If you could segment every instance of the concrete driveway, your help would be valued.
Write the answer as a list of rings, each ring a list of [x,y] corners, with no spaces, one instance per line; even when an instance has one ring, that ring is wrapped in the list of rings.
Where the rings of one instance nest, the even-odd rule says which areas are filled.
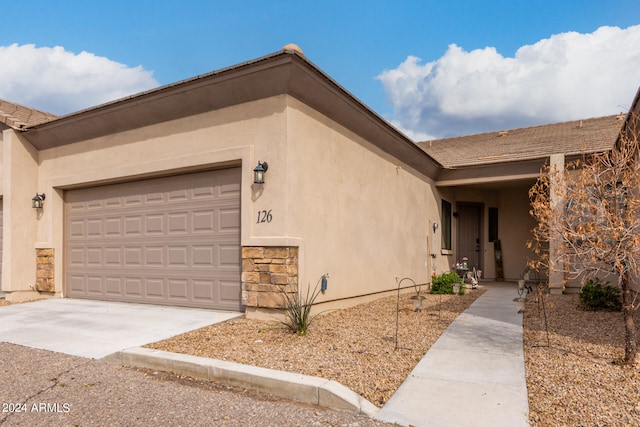
[[[118,351],[158,341],[202,327],[242,316],[242,313],[141,304],[96,301],[88,300],[56,298],[0,307],[0,341],[87,358],[101,358]]]

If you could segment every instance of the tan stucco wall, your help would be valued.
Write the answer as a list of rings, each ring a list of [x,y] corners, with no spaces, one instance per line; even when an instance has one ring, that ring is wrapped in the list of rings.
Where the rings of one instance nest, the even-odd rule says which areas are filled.
[[[531,231],[535,226],[535,221],[529,213],[530,207],[528,192],[529,187],[516,187],[500,191],[499,224],[500,236],[502,244],[504,269],[504,275],[506,280],[515,280],[520,278],[527,266],[528,261],[534,258],[535,254],[526,247],[526,243],[532,239]]]
[[[298,101],[290,97],[287,118],[288,152],[285,189],[287,197],[285,234],[300,239],[300,284],[304,289],[309,284],[313,287],[323,274],[330,273],[327,293],[321,297],[322,302],[395,289],[397,285],[396,278],[410,277],[420,284],[429,281],[427,238],[430,221],[440,222],[432,180],[412,170],[355,135],[325,118]],[[272,209],[268,202],[260,200],[257,209]],[[265,193],[272,191],[270,183]]]
[[[18,133],[12,130],[4,130],[2,144],[2,172],[3,218],[4,222],[2,243],[3,249],[2,290],[9,292],[21,291],[26,294],[36,293],[30,289],[35,283],[35,254],[34,243],[37,237],[38,226],[42,219],[39,212],[31,208],[31,199],[37,191],[41,192],[38,186],[38,152]],[[16,295],[16,301],[25,297]]]

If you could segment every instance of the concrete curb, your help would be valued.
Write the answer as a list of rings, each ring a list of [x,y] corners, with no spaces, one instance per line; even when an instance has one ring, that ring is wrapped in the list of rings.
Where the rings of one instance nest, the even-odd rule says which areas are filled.
[[[106,356],[104,360],[117,362],[124,365],[173,372],[198,378],[218,381],[227,384],[260,391],[299,402],[313,404],[324,407],[358,413],[373,418],[380,409],[359,395],[338,382],[317,377],[280,371],[208,358],[174,353],[139,347],[134,347]]]

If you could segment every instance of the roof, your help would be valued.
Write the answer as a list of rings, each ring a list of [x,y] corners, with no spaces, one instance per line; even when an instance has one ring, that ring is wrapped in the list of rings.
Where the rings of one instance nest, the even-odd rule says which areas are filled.
[[[625,118],[625,114],[602,117],[487,133],[420,142],[418,146],[448,169],[484,165],[548,158],[552,154],[562,153],[569,156],[611,150]]]
[[[25,128],[23,135],[36,149],[41,150],[117,133],[227,107],[283,94],[292,96],[418,171],[432,178],[436,176],[441,166],[407,137],[337,83],[304,56],[300,50],[286,45],[284,49],[269,55],[233,66],[147,91]]]
[[[627,115],[623,126],[616,142],[616,148],[620,143],[620,139],[624,136],[633,139],[637,140],[640,136],[640,86],[637,92]]]
[[[15,129],[20,129],[29,126],[40,124],[56,118],[56,116],[52,114],[44,112],[0,99],[0,122]]]

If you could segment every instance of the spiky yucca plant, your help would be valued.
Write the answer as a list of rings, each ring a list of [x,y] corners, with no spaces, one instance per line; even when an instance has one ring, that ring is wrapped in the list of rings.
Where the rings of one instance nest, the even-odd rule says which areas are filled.
[[[311,292],[309,284],[307,287],[306,295],[303,297],[299,289],[293,294],[286,292],[284,285],[280,289],[284,297],[286,306],[285,315],[285,320],[281,322],[288,327],[291,331],[299,336],[307,335],[307,331],[310,325],[319,313],[311,316],[311,310],[314,303],[321,291],[318,287],[319,281]]]

